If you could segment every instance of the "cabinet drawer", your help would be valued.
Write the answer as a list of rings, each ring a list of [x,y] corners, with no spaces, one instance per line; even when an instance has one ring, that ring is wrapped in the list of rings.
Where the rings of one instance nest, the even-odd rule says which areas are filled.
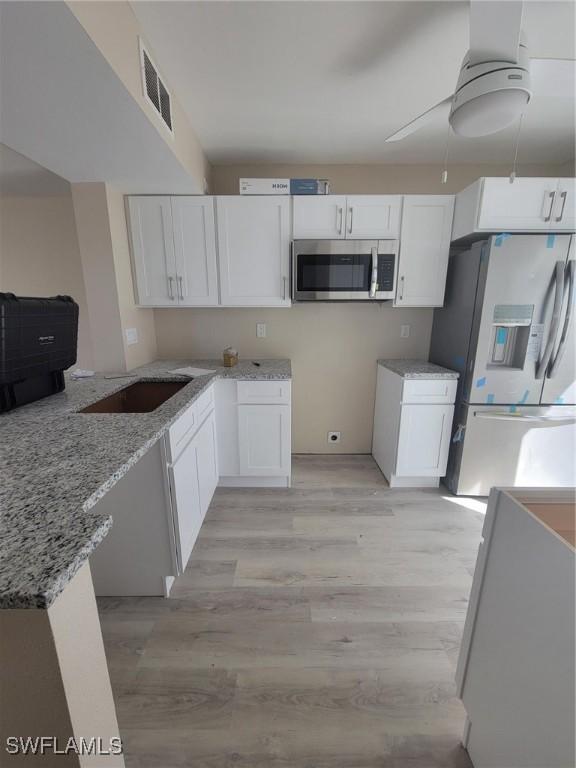
[[[210,386],[207,391],[201,394],[194,404],[196,408],[197,418],[197,422],[199,426],[207,414],[214,406],[214,390],[213,386]]]
[[[450,404],[454,402],[457,388],[457,379],[406,379],[403,384],[402,403],[426,404],[424,403],[437,404]]]
[[[237,385],[237,398],[239,404],[290,404],[291,394],[291,385],[290,381],[239,381]]]
[[[171,461],[175,461],[177,456],[199,427],[206,416],[214,406],[214,399],[213,386],[211,385],[208,390],[200,395],[197,400],[190,405],[179,418],[170,428],[169,433],[169,441]]]

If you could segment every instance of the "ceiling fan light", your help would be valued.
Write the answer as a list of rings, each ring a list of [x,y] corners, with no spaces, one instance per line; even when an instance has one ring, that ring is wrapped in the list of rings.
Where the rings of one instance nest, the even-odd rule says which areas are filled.
[[[504,129],[517,120],[524,111],[531,95],[524,89],[508,88],[504,90],[489,92],[467,101],[454,109],[450,116],[450,123],[455,133],[465,137],[479,137],[489,135]]]

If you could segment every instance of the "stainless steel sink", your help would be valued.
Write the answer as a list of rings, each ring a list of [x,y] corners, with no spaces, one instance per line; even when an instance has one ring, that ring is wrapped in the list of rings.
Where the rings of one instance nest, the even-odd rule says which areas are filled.
[[[79,411],[81,413],[145,413],[152,412],[174,395],[188,383],[187,381],[180,382],[170,381],[137,381],[118,391],[101,399]]]

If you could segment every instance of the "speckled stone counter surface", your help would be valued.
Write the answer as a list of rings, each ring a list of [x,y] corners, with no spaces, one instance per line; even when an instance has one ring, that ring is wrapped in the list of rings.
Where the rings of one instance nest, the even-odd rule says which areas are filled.
[[[420,378],[427,379],[458,379],[459,373],[426,361],[406,359],[395,359],[389,360],[383,359],[378,361],[378,364],[405,378],[412,379],[416,379]]]
[[[291,378],[291,365],[289,360],[259,360],[259,368],[251,361],[242,361],[234,368],[224,368],[219,361],[209,360],[157,361],[132,372],[135,378],[104,379],[104,374],[76,381],[67,380],[65,391],[0,416],[0,608],[48,608],[112,526],[112,518],[98,513],[97,502],[164,433],[183,411],[218,377],[245,380],[279,380]],[[187,377],[170,374],[171,370],[188,365],[203,368],[216,369],[216,373],[193,379],[175,395],[151,413],[123,414],[80,414],[79,409],[138,380],[167,380],[188,381]]]

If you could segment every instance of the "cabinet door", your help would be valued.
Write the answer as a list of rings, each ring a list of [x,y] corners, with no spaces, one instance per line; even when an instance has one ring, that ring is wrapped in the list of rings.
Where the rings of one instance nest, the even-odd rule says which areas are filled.
[[[450,435],[453,413],[453,405],[403,405],[401,411],[396,471],[398,476],[425,476],[440,477],[445,474],[449,448]]]
[[[202,520],[198,467],[197,446],[197,441],[194,437],[189,443],[169,470],[172,494],[174,519],[180,568],[184,570],[188,561],[201,526]]]
[[[552,227],[553,210],[556,197],[557,178],[518,178],[511,184],[507,177],[501,178],[484,178],[483,188],[478,219],[478,229],[496,232],[527,231],[549,231]]]
[[[198,478],[201,516],[203,520],[209,506],[218,482],[217,450],[215,416],[213,411],[200,429],[195,439],[197,454]]]
[[[221,301],[222,306],[290,306],[289,266],[290,256],[290,198],[281,196],[232,196],[217,198],[217,219]]]
[[[346,238],[397,238],[400,231],[400,220],[402,204],[402,195],[370,195],[360,196],[347,196],[347,209],[345,226]]]
[[[128,213],[134,269],[136,282],[137,304],[143,306],[173,306],[177,304],[176,270],[170,197],[164,196],[130,196],[128,200]]]
[[[218,304],[218,287],[214,207],[213,198],[198,196],[180,196],[171,198],[176,264],[176,286],[179,306],[212,306]]]
[[[572,178],[560,178],[558,182],[552,218],[552,224],[551,229],[554,231],[576,231],[576,179]]]
[[[341,239],[345,237],[346,202],[346,197],[333,195],[321,196],[293,196],[293,239]]]
[[[454,197],[437,195],[413,195],[404,198],[400,244],[398,276],[395,306],[442,306],[444,297],[454,206]]]
[[[290,474],[291,446],[290,405],[238,405],[239,431],[239,458],[241,475],[272,476],[285,476]]]

